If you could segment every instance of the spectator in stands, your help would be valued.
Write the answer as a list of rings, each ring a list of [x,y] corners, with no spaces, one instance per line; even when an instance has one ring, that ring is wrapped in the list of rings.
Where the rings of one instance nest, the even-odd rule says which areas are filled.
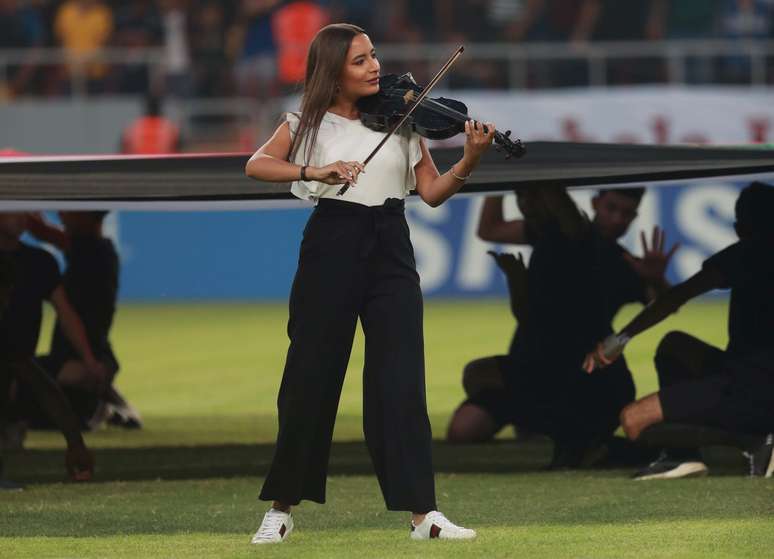
[[[194,71],[194,95],[200,97],[216,97],[232,94],[231,68],[227,57],[225,23],[223,5],[215,0],[204,0],[193,15],[191,38],[192,57],[195,62]]]
[[[128,54],[132,52],[162,45],[164,29],[160,14],[153,0],[131,0],[127,2],[122,2],[116,12],[113,42],[115,46],[122,49]],[[114,89],[123,93],[133,94],[142,93],[162,84],[151,84],[147,64],[124,64],[114,67],[114,78],[116,82]]]
[[[714,289],[730,289],[728,346],[724,352],[684,333],[672,332],[663,339],[656,354],[656,366],[659,374],[660,390],[627,406],[621,413],[621,423],[627,436],[634,441],[649,427],[662,423],[678,423],[723,429],[738,433],[738,444],[748,453],[751,474],[771,476],[774,472],[774,438],[771,434],[774,429],[774,257],[774,186],[754,182],[742,191],[735,205],[737,242],[707,259],[698,273],[663,293],[623,328],[619,334],[611,334],[586,359],[584,365],[589,373],[599,366],[607,366],[617,359],[630,339],[662,321],[690,300]],[[643,479],[683,477],[705,473],[707,469],[695,448],[676,455],[666,453],[637,476]]]
[[[716,33],[717,13],[720,0],[653,0],[650,14],[648,20],[648,37],[653,40],[674,39],[711,39]],[[712,76],[712,61],[706,57],[694,58],[688,57],[685,67],[685,78],[688,83],[706,83],[710,81]]]
[[[669,286],[663,275],[677,246],[664,253],[664,234],[655,228],[650,247],[642,234],[644,258],[635,258],[617,243],[635,218],[644,189],[602,190],[592,201],[595,214],[593,222],[588,224],[563,190],[542,194],[537,191],[518,192],[518,201],[525,219],[505,221],[502,212],[502,197],[489,198],[484,202],[478,236],[487,241],[500,243],[533,244],[535,249],[528,272],[518,260],[501,255],[497,257],[498,264],[506,272],[513,310],[519,324],[508,355],[478,359],[465,366],[463,384],[469,397],[456,411],[450,423],[447,436],[451,442],[467,443],[489,440],[506,424],[550,434],[556,443],[554,466],[578,466],[590,447],[606,442],[617,426],[617,413],[634,398],[634,384],[625,363],[593,387],[587,383],[577,361],[577,355],[588,342],[588,332],[595,330],[612,331],[611,321],[624,304],[637,301],[646,303]],[[572,414],[586,418],[576,432],[563,421]],[[585,395],[577,401],[562,400],[575,391]],[[585,327],[573,322],[572,314],[585,317]]]
[[[383,17],[389,12],[385,7],[385,3],[373,3],[360,0],[330,0],[329,5],[330,17],[331,21],[344,21],[369,30],[369,35],[373,39],[382,38],[387,18]]]
[[[167,154],[180,152],[182,145],[181,134],[178,126],[162,115],[162,102],[160,98],[154,95],[148,95],[145,99],[145,113],[133,122],[123,131],[121,139],[121,152],[127,154]]]
[[[496,30],[486,16],[489,5],[489,0],[451,0],[437,3],[438,25],[444,41],[457,44],[468,44],[472,42],[489,41],[495,36]],[[504,87],[507,74],[506,67],[491,60],[469,60],[464,57],[458,61],[455,71],[450,73],[448,79],[451,87],[468,89]]]
[[[113,30],[113,15],[110,7],[101,0],[65,0],[58,9],[54,25],[55,37],[66,52],[68,61],[67,70],[68,77],[85,81],[88,91],[103,91],[109,67],[105,62],[88,61],[109,43]]]
[[[647,21],[651,11],[652,0],[630,0],[623,2],[616,0],[601,0],[592,32],[592,39],[596,41],[644,41],[647,37]],[[634,59],[614,58],[607,61],[607,77],[608,83],[619,85],[659,81],[663,75],[663,65],[657,61],[640,58]]]
[[[487,40],[495,40],[499,41],[508,40],[511,29],[519,23],[526,14],[526,8],[529,0],[490,0],[487,4],[485,12],[485,16],[488,21],[490,26],[496,30],[494,36]]]
[[[238,21],[231,31],[232,50],[236,52],[236,62],[235,71],[238,91],[242,96],[265,98],[276,93],[277,79],[277,50],[272,30],[272,16],[282,0],[242,0]]]
[[[160,4],[163,33],[164,64],[165,74],[164,92],[166,96],[179,97],[187,97],[192,93],[193,81],[191,75],[192,68],[189,41],[189,27],[188,0],[163,0]]]
[[[39,12],[32,6],[19,6],[18,0],[0,0],[0,49],[21,49],[39,47],[43,46],[45,42],[45,30]],[[37,68],[32,53],[27,61],[17,66],[10,66],[0,80],[0,100],[6,97],[14,97],[22,93],[26,93],[33,82]]]
[[[428,0],[424,2],[413,2],[409,0],[396,0],[392,5],[391,23],[388,35],[389,41],[401,43],[420,43],[426,41],[440,41],[442,31],[438,23],[438,16],[440,0]]]
[[[281,87],[286,91],[297,90],[299,85],[303,82],[306,70],[306,55],[310,44],[317,32],[329,23],[329,14],[321,2],[310,0],[289,0],[274,12],[272,19],[272,31],[276,42],[277,50],[278,76]]]
[[[513,41],[553,41],[570,42],[579,46],[591,39],[600,8],[600,0],[527,0],[521,18],[510,26],[507,32],[508,38]],[[554,86],[572,86],[585,85],[588,81],[585,61],[565,60],[548,64],[543,62],[532,65],[530,69],[531,79],[537,87]]]
[[[512,25],[508,32],[508,38],[515,41],[531,40],[540,41],[584,42],[590,39],[599,9],[600,0],[525,0],[525,4],[521,18]]]
[[[772,18],[774,14],[774,3],[767,0],[724,0],[720,17],[720,33],[724,38],[735,39],[767,39],[771,32]],[[721,78],[724,82],[739,83],[750,83],[752,67],[750,56],[728,56],[721,59]]]

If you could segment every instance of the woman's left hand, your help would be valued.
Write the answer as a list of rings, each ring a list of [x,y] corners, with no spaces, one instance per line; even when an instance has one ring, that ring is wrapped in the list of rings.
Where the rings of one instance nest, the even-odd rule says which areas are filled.
[[[493,140],[495,132],[495,126],[492,122],[482,123],[477,121],[469,120],[465,122],[466,142],[464,146],[464,153],[465,157],[476,162],[491,144]],[[486,133],[483,129],[486,128]]]

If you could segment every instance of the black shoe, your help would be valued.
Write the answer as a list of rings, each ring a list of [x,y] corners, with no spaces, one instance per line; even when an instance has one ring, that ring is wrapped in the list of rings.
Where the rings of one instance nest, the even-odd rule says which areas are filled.
[[[681,458],[677,459],[672,457],[664,450],[657,459],[645,468],[637,472],[633,477],[634,480],[673,479],[704,476],[708,473],[708,469],[698,456],[694,459],[687,458]]]
[[[748,459],[750,467],[750,477],[763,477],[770,478],[774,476],[774,434],[770,433],[765,438],[763,442],[757,449],[752,452],[744,452],[745,457]]]

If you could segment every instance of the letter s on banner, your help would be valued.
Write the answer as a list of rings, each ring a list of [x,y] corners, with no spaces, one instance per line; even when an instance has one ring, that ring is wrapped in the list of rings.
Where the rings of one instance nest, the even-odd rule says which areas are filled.
[[[686,278],[698,271],[706,258],[736,241],[737,237],[733,228],[735,203],[740,189],[729,184],[703,184],[687,188],[678,194],[675,210],[676,225],[693,246],[681,248],[675,256],[675,263],[679,277]]]

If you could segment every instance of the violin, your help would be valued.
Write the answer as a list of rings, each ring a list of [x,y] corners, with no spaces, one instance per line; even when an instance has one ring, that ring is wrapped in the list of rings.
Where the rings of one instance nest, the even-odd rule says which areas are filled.
[[[407,109],[424,90],[421,86],[417,85],[410,72],[402,75],[388,74],[381,77],[379,81],[380,89],[378,93],[359,99],[357,103],[361,122],[371,130],[386,132],[405,115]],[[463,102],[453,99],[441,97],[432,99],[425,97],[405,122],[411,129],[426,138],[437,140],[447,139],[464,132],[464,123],[470,119],[467,107]],[[520,140],[510,140],[511,130],[504,133],[495,130],[494,142],[498,145],[494,148],[505,152],[506,158],[523,156],[527,151]]]
[[[460,46],[452,55],[424,88],[417,85],[410,73],[401,76],[387,75],[380,78],[380,90],[377,94],[358,100],[358,107],[361,113],[361,121],[370,128],[385,132],[384,137],[363,162],[363,167],[376,155],[398,128],[407,123],[419,134],[432,139],[446,139],[464,131],[464,124],[469,119],[466,106],[462,102],[445,98],[431,99],[427,97],[430,92],[456,61],[464,51],[464,46]],[[494,140],[500,148],[506,150],[506,158],[523,156],[526,151],[520,140],[510,141],[510,130],[503,134],[495,130]],[[336,194],[341,197],[351,185],[346,182]]]

